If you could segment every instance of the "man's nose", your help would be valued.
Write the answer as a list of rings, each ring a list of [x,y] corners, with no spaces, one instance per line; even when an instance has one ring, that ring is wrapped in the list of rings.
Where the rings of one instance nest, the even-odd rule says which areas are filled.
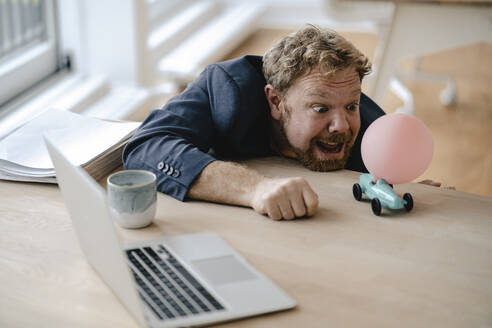
[[[344,112],[345,111],[336,111],[331,118],[330,122],[328,124],[327,128],[329,132],[329,133],[340,132],[344,132],[349,130],[350,128],[348,121],[347,116]]]

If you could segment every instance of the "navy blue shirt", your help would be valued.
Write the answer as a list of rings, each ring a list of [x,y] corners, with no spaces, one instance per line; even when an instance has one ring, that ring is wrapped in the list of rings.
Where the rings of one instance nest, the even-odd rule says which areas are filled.
[[[271,122],[270,109],[264,91],[266,82],[262,72],[262,56],[245,56],[239,58],[207,66],[197,79],[193,82],[180,94],[174,97],[160,110],[154,110],[138,129],[135,135],[125,147],[123,153],[123,161],[125,169],[144,169],[154,172],[157,177],[157,190],[183,201],[191,185],[207,164],[218,158],[247,158],[273,155],[270,145]],[[370,123],[384,114],[381,108],[365,95],[361,94],[360,104],[361,128],[346,165],[347,169],[363,172],[368,172],[361,159],[360,148],[362,136]]]

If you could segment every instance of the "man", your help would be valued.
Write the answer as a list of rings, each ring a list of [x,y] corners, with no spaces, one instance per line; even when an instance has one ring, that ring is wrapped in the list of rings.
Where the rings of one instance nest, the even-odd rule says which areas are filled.
[[[360,154],[360,145],[363,133],[372,121],[385,113],[361,91],[361,80],[371,71],[369,60],[350,43],[334,31],[308,26],[278,41],[263,57],[248,56],[208,66],[201,75],[180,94],[171,99],[162,110],[152,111],[123,151],[124,166],[128,169],[146,169],[156,173],[158,190],[181,200],[187,197],[215,202],[246,206],[275,220],[314,215],[318,205],[318,196],[303,178],[268,178],[246,167],[219,158],[242,158],[277,155],[296,159],[311,170],[326,171],[345,168],[367,173]]]

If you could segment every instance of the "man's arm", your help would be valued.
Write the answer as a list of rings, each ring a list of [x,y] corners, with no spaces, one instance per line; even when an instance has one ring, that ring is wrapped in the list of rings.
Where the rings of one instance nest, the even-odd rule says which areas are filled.
[[[304,178],[268,178],[259,174],[255,171],[235,163],[220,161],[214,161],[204,168],[189,190],[188,197],[202,200],[251,207],[258,213],[267,215],[274,220],[285,219],[289,220],[297,217],[310,216],[314,214],[318,206],[318,197]]]
[[[277,179],[266,178],[251,170],[236,164],[217,161],[208,152],[220,139],[236,137],[231,131],[245,129],[240,125],[234,125],[235,120],[240,120],[241,109],[250,103],[241,102],[240,90],[236,82],[221,68],[213,64],[207,68],[184,92],[170,100],[163,110],[153,111],[143,123],[123,151],[123,160],[125,169],[145,169],[156,173],[158,190],[182,201],[186,197],[217,202],[251,207],[260,213],[267,214],[274,219],[287,219],[313,214],[317,207],[317,197],[304,179],[297,178]],[[236,140],[238,146],[243,143]],[[252,122],[256,122],[253,116]]]
[[[125,169],[143,169],[151,171],[157,175],[157,190],[182,201],[188,192],[189,188],[204,167],[216,159],[207,152],[213,144],[213,140],[217,138],[211,111],[209,94],[206,88],[209,75],[206,69],[194,82],[189,85],[185,91],[169,100],[163,109],[152,111],[123,150],[122,158]]]

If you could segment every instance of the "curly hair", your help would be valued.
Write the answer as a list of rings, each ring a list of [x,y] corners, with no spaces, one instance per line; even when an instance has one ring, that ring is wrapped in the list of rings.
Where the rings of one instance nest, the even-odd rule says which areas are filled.
[[[267,83],[272,85],[279,94],[284,94],[297,78],[309,72],[313,69],[318,68],[326,75],[332,74],[342,69],[354,67],[362,82],[363,77],[371,72],[371,64],[366,56],[361,53],[355,46],[333,30],[327,29],[322,29],[313,25],[308,25],[300,30],[289,35],[276,42],[266,53],[263,58],[263,72],[266,79]]]

